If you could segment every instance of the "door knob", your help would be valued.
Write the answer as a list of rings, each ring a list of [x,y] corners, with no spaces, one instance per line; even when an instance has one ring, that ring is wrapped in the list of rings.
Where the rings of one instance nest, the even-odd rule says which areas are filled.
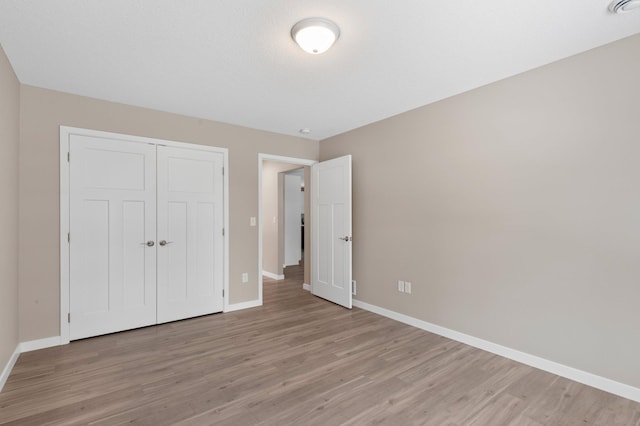
[[[140,243],[143,245],[145,245],[149,247],[153,247],[155,245],[154,241],[150,240],[145,243]]]
[[[174,242],[171,241],[161,240],[159,243],[160,246],[165,246]]]
[[[346,242],[348,242],[352,240],[352,238],[348,236],[344,236],[346,237],[339,237],[337,238]]]

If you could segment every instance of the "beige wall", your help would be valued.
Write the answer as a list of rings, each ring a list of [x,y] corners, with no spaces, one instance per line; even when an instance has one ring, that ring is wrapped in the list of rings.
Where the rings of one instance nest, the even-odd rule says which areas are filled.
[[[640,132],[640,87],[635,80],[640,73],[640,35],[606,46],[320,142],[320,155],[323,160],[346,154],[353,154],[354,216],[354,272],[360,300],[637,387],[640,383]],[[413,295],[396,292],[396,282],[401,279],[413,282]]]
[[[262,178],[262,188],[263,238],[262,242],[263,248],[263,270],[277,275],[283,275],[282,260],[279,259],[279,230],[281,225],[280,221],[279,208],[279,173],[285,171],[292,170],[301,166],[271,161],[263,161]]]
[[[318,142],[220,123],[103,101],[26,86],[21,87],[20,147],[20,340],[25,341],[59,335],[59,126],[63,125],[229,148],[230,216],[230,302],[235,303],[254,300],[258,298],[258,227],[250,227],[249,218],[258,214],[258,152],[312,159],[316,159],[318,154]],[[241,284],[242,272],[249,272],[249,283]]]
[[[16,348],[19,341],[18,334],[18,200],[19,107],[20,85],[2,48],[0,45],[0,235],[2,239],[0,246],[0,373],[3,370]]]

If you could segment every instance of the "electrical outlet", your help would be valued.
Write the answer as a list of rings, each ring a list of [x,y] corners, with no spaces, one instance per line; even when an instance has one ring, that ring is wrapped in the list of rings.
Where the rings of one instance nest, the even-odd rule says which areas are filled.
[[[249,279],[248,278],[248,273],[242,273],[242,283],[247,283]]]
[[[256,217],[250,217],[250,226],[252,227],[256,226]]]
[[[356,290],[357,292],[356,285],[356,280],[352,280],[352,295],[356,295]]]
[[[405,281],[405,284],[404,289],[405,293],[410,294],[412,293],[412,283],[407,281]]]
[[[398,282],[398,291],[400,292],[404,292],[405,290],[405,282],[400,280]]]

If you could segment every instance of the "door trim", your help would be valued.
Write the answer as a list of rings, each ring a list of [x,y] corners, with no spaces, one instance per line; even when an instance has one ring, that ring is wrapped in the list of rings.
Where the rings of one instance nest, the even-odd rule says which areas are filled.
[[[257,217],[258,224],[258,295],[257,306],[262,306],[263,302],[263,277],[262,273],[263,269],[263,254],[262,249],[263,229],[262,182],[262,177],[263,161],[265,160],[310,167],[319,161],[306,159],[275,155],[263,153],[258,153],[258,219]],[[305,218],[305,226],[311,224],[312,218]]]
[[[225,236],[223,242],[224,246],[223,275],[224,284],[223,311],[229,303],[229,192],[228,149],[203,145],[116,133],[64,126],[60,126],[60,234],[60,344],[68,344],[70,340],[70,325],[67,319],[70,307],[69,299],[70,293],[70,262],[69,243],[67,238],[70,227],[70,164],[68,159],[70,135],[79,135],[128,141],[134,143],[143,143],[157,145],[169,146],[202,151],[214,152],[223,154],[224,173],[223,188],[223,208]]]

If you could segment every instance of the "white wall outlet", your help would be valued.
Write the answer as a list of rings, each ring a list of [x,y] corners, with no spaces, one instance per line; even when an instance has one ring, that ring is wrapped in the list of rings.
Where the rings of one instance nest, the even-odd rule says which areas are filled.
[[[356,295],[357,290],[356,285],[356,280],[352,280],[352,295]]]
[[[242,283],[247,283],[249,279],[248,278],[248,273],[242,273]]]
[[[398,291],[400,292],[404,292],[405,290],[405,282],[400,280],[398,282]]]
[[[255,225],[256,227],[256,217],[250,217],[250,226],[254,227]]]
[[[412,287],[412,283],[407,281],[405,281],[405,285],[404,287],[405,293],[411,294]]]

